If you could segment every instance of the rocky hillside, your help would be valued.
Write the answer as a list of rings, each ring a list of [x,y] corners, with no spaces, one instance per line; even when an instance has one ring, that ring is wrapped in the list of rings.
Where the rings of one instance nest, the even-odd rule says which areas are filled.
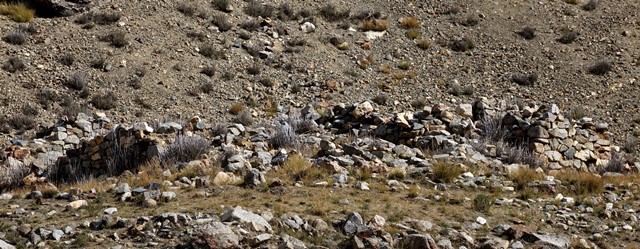
[[[0,248],[136,248],[140,247],[217,248],[635,248],[639,243],[637,234],[640,183],[637,138],[640,134],[637,78],[640,67],[638,1],[383,1],[211,1],[41,1],[0,3],[1,84],[5,94],[0,97]]]

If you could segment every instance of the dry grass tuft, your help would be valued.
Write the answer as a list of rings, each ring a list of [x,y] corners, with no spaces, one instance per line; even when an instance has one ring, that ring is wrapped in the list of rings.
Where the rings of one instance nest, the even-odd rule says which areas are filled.
[[[433,180],[438,182],[445,183],[450,183],[457,177],[463,173],[462,168],[458,165],[453,164],[448,162],[436,162],[433,166]]]
[[[599,193],[603,191],[604,183],[604,179],[597,175],[590,173],[586,172],[564,171],[556,176],[560,180],[574,193],[578,195],[593,194]]]
[[[531,182],[538,180],[542,180],[542,175],[533,169],[529,168],[521,167],[516,171],[508,175],[509,179],[514,182],[516,190],[525,190]]]
[[[235,103],[230,107],[229,111],[231,114],[236,115],[240,113],[241,112],[246,109],[246,108],[245,104],[239,103]]]
[[[383,31],[387,30],[389,26],[389,22],[387,20],[383,20],[371,19],[369,20],[363,20],[362,23],[361,27],[363,31]]]
[[[404,29],[418,29],[420,26],[420,24],[417,18],[413,17],[405,17],[401,19],[400,22],[399,26]]]
[[[304,156],[295,154],[288,157],[286,161],[282,165],[278,171],[278,176],[288,176],[290,181],[296,182],[300,181],[304,183],[311,183],[315,181],[325,180],[328,176],[328,172],[319,167],[315,166]]]
[[[29,22],[35,15],[35,10],[28,7],[22,3],[0,3],[0,14],[10,16],[13,21],[18,22],[24,23],[25,22]]]

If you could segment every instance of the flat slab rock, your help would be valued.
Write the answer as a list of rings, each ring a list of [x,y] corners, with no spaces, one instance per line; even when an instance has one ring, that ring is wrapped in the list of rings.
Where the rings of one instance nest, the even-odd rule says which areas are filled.
[[[221,216],[221,221],[225,222],[228,221],[239,221],[240,223],[249,224],[251,229],[258,232],[273,232],[272,228],[265,218],[259,215],[245,210],[240,207],[236,207],[228,210]]]

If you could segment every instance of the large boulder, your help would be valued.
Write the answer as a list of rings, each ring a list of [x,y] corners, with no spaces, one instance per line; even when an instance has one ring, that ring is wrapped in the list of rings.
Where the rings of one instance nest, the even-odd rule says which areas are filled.
[[[240,239],[229,227],[224,224],[220,222],[213,222],[198,229],[195,234],[198,239],[194,241],[195,248],[208,248],[231,249],[240,248],[239,243]]]

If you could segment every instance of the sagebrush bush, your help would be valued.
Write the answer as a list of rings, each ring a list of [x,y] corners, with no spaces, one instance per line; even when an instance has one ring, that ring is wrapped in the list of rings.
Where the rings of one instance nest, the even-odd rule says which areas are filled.
[[[30,168],[23,165],[13,164],[4,164],[0,166],[0,190],[4,191],[20,187],[24,184],[23,179],[25,177],[30,173]]]
[[[579,34],[578,32],[574,31],[566,31],[568,32],[564,32],[562,36],[556,40],[559,42],[565,44],[569,44],[574,42],[578,38]]]
[[[324,6],[319,10],[319,14],[327,21],[331,22],[335,22],[343,20],[349,18],[350,14],[350,10],[348,9],[342,10],[338,10],[338,8],[334,5],[330,3]]]
[[[534,84],[537,80],[537,74],[533,73],[526,75],[528,74],[517,73],[512,76],[511,80],[515,83],[522,86],[533,86]]]
[[[569,171],[561,173],[556,177],[563,182],[563,185],[567,186],[567,188],[575,194],[580,195],[591,194],[596,194],[601,193],[604,189],[604,180],[599,176],[591,173],[585,172],[580,172]]]
[[[480,20],[479,19],[477,16],[473,15],[468,15],[467,17],[459,21],[460,24],[467,27],[472,27],[478,25]]]
[[[635,153],[637,148],[638,148],[638,139],[630,136],[631,137],[627,137],[623,143],[622,148],[626,153]]]
[[[113,92],[109,92],[107,93],[94,95],[90,101],[90,102],[93,106],[95,108],[103,110],[109,110],[115,108],[117,104],[117,97]]]
[[[406,34],[407,38],[413,39],[417,39],[421,34],[419,29],[417,29],[413,28],[415,29],[410,29],[406,31]]]
[[[481,117],[479,128],[482,130],[481,135],[483,140],[492,142],[493,143],[497,143],[502,141],[507,137],[507,133],[502,124],[503,115],[485,115]]]
[[[267,4],[263,5],[263,4],[256,0],[250,0],[247,5],[244,9],[245,14],[246,14],[253,17],[260,17],[267,18],[272,16],[276,8],[272,5]]]
[[[55,91],[47,89],[40,92],[37,95],[38,102],[43,108],[44,109],[48,110],[48,109],[52,103],[58,101],[59,97],[59,96]]]
[[[12,116],[6,120],[7,124],[13,128],[13,129],[21,131],[34,129],[36,126],[36,122],[32,116],[30,116],[23,114],[18,114]]]
[[[261,22],[257,20],[253,19],[251,19],[244,22],[240,25],[240,27],[250,32],[252,32],[258,30],[261,26]]]
[[[188,3],[182,2],[177,5],[176,9],[180,12],[187,16],[194,16],[197,10],[198,10],[198,6],[195,3],[191,2],[186,2]]]
[[[604,75],[613,70],[613,63],[607,60],[600,60],[590,67],[588,71],[592,74],[595,75]]]
[[[201,71],[201,73],[206,75],[210,77],[214,76],[216,70],[215,67],[211,66],[208,66],[204,67]]]
[[[476,211],[484,213],[489,213],[490,209],[494,202],[494,198],[488,195],[482,194],[478,194],[473,200],[473,209]]]
[[[108,34],[100,39],[103,41],[110,43],[110,45],[117,48],[121,48],[127,45],[128,45],[128,40],[126,36],[126,32],[118,30],[119,31],[113,31]]]
[[[455,39],[451,44],[450,46],[451,50],[455,51],[456,52],[465,52],[471,50],[475,48],[475,42],[470,38],[464,37],[460,39]]]
[[[437,162],[433,164],[433,181],[444,183],[450,183],[456,178],[462,174],[463,172],[462,168],[458,165],[447,162]]]
[[[235,118],[235,122],[239,123],[243,125],[248,126],[253,124],[253,118],[251,113],[248,109],[244,109],[237,114]]]
[[[420,49],[425,50],[431,47],[431,41],[429,39],[421,38],[416,41],[416,44]]]
[[[223,59],[227,56],[223,50],[216,49],[213,45],[206,43],[199,46],[199,53],[204,56],[209,58],[218,60],[219,59]]]
[[[30,8],[26,5],[20,2],[16,3],[8,3],[2,2],[0,5],[0,14],[10,16],[13,21],[22,23],[30,21],[35,15],[35,10]]]
[[[273,148],[296,148],[298,145],[298,140],[297,135],[294,129],[291,124],[285,122],[284,124],[276,122],[275,127],[275,132],[271,135],[270,142]]]
[[[187,162],[198,159],[202,155],[207,153],[209,148],[210,142],[205,139],[201,137],[196,135],[192,136],[180,135],[176,135],[173,142],[166,149],[161,155],[160,159],[164,162],[170,165],[177,163],[183,162]]]
[[[600,169],[599,168],[599,173],[602,174],[609,172],[616,173],[623,173],[625,170],[626,161],[624,157],[619,153],[615,151],[612,151],[609,160],[609,162]]]
[[[87,77],[85,73],[81,71],[78,71],[68,76],[66,83],[67,86],[72,89],[79,91],[83,90],[87,85]]]
[[[596,9],[598,5],[599,1],[597,0],[590,0],[587,4],[583,5],[582,8],[587,11],[592,11]]]
[[[528,40],[534,39],[536,37],[535,32],[536,30],[533,28],[526,26],[528,27],[525,27],[521,30],[517,32],[516,33],[525,39]]]
[[[567,116],[573,120],[578,120],[580,119],[588,116],[590,112],[589,111],[589,110],[582,106],[578,106],[580,105],[576,106],[573,106],[570,110],[569,108],[568,114]]]
[[[24,70],[26,67],[23,61],[18,57],[11,57],[4,63],[2,68],[6,71],[11,73],[15,73],[15,72]]]
[[[228,12],[230,8],[230,1],[228,0],[214,0],[212,3],[213,7],[217,10],[225,12]]]
[[[210,94],[214,90],[214,86],[212,82],[208,81],[201,83],[200,88],[201,92],[206,94]]]
[[[66,66],[72,66],[75,61],[75,57],[73,54],[69,53],[66,53],[61,56],[60,55],[59,62],[62,64]]]
[[[496,153],[502,160],[504,162],[508,164],[520,164],[527,165],[532,168],[536,168],[541,166],[542,164],[534,152],[530,149],[522,145],[519,145],[506,142],[498,142],[496,145]]]
[[[410,105],[414,108],[420,110],[424,108],[427,104],[427,100],[424,98],[416,98],[410,102]]]
[[[287,21],[297,19],[298,15],[291,4],[290,4],[286,2],[281,4],[278,7],[278,11],[277,15],[278,19],[282,20],[283,21]]]
[[[122,15],[116,12],[101,12],[103,13],[94,14],[92,18],[95,23],[99,25],[109,25],[115,23],[120,20],[121,16]]]
[[[213,25],[217,26],[219,31],[224,32],[229,30],[233,28],[233,25],[225,15],[214,15],[212,22]]]
[[[39,110],[37,107],[30,105],[32,104],[26,103],[22,105],[22,113],[25,115],[30,116],[34,116],[39,114]]]
[[[27,38],[23,31],[19,30],[14,30],[3,36],[2,40],[10,44],[17,45],[21,45],[25,43]]]

